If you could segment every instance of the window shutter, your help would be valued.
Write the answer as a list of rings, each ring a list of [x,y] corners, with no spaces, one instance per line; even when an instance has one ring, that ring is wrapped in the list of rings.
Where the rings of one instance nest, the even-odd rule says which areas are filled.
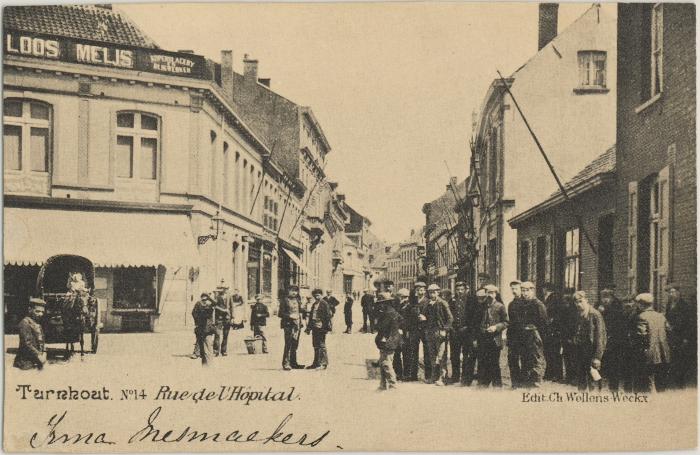
[[[529,243],[529,247],[528,266],[529,271],[528,276],[528,281],[536,282],[536,270],[537,244],[536,240]]]
[[[637,235],[638,213],[638,183],[635,181],[628,183],[628,230],[627,253],[627,259],[628,267],[627,280],[629,293],[633,294],[637,292]]]
[[[545,267],[544,273],[545,281],[552,282],[551,273],[551,249],[552,251],[551,235],[545,235],[545,254],[544,269]]]
[[[660,203],[659,212],[659,260],[658,275],[659,293],[661,302],[660,309],[665,309],[667,301],[667,293],[661,292],[667,283],[669,269],[670,255],[670,179],[670,170],[668,166],[659,172],[659,199]]]

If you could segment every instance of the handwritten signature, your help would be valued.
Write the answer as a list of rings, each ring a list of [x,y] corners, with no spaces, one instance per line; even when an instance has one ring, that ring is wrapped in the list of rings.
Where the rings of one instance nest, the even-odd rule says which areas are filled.
[[[285,428],[293,418],[293,414],[287,414],[272,432],[254,428],[250,431],[237,429],[226,432],[197,430],[188,425],[181,429],[170,429],[159,427],[158,420],[163,408],[159,406],[150,413],[144,426],[129,437],[128,444],[133,444],[142,442],[151,443],[220,443],[224,442],[235,443],[257,443],[262,445],[273,444],[296,445],[303,447],[318,447],[329,435],[331,430],[326,430],[318,436],[312,436],[305,432],[300,433],[287,432]],[[63,430],[69,425],[66,418],[68,410],[50,417],[47,424],[49,431],[33,433],[29,441],[31,448],[37,448],[58,445],[114,445],[118,443],[105,432],[75,432],[71,430]]]

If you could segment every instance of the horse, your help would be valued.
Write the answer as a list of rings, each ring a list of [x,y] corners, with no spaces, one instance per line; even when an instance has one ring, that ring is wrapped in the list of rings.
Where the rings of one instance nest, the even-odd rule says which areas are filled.
[[[62,314],[63,328],[67,340],[79,339],[81,357],[84,357],[84,333],[86,328],[91,326],[94,312],[90,310],[95,307],[95,298],[91,296],[86,292],[76,291],[66,293],[62,306]],[[75,352],[74,341],[66,341],[66,356],[71,356]]]

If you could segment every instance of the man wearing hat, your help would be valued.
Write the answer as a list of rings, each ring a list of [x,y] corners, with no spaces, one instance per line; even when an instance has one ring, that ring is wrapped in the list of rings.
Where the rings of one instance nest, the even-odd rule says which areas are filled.
[[[314,350],[314,358],[313,363],[306,369],[326,369],[328,366],[328,357],[326,345],[326,334],[332,330],[332,311],[329,304],[323,297],[323,291],[320,289],[313,289],[312,296],[314,300],[309,311],[308,321],[306,333],[312,333],[312,342]]]
[[[195,352],[199,354],[203,366],[208,365],[211,359],[212,353],[212,344],[214,336],[216,332],[214,311],[215,303],[207,293],[203,292],[200,296],[200,300],[196,302],[191,313],[194,320],[197,345]],[[192,359],[197,357],[193,354]]]
[[[215,326],[216,332],[214,336],[213,347],[215,357],[221,355],[226,357],[227,353],[228,336],[231,325],[231,319],[233,311],[233,303],[228,291],[228,287],[223,279],[222,279],[219,285],[216,289],[215,306],[215,318],[216,316]]]
[[[517,356],[516,361],[511,366],[511,371],[515,371],[516,375],[512,379],[514,387],[524,386],[529,387],[540,387],[546,366],[544,357],[543,344],[541,334],[546,327],[547,321],[547,315],[545,306],[535,295],[535,284],[529,281],[521,284],[522,296],[520,300],[516,302],[513,309],[509,308],[509,330],[514,329],[511,334],[513,338],[510,347]]]
[[[348,292],[346,295],[344,307],[344,316],[346,327],[345,334],[350,334],[352,329],[353,319],[352,307],[354,303],[354,300],[351,292]]]
[[[654,299],[651,293],[643,293],[636,296],[635,300],[641,309],[636,319],[636,332],[633,337],[633,343],[635,351],[639,359],[639,370],[634,386],[634,392],[640,392],[663,391],[667,388],[668,370],[671,359],[671,352],[668,340],[670,328],[665,316],[653,309]]]
[[[28,315],[23,318],[18,324],[19,338],[19,347],[17,355],[14,360],[13,366],[22,370],[37,369],[42,369],[47,361],[45,352],[44,335],[40,322],[44,315],[46,302],[39,298],[30,298],[29,303]]]
[[[423,312],[426,325],[426,334],[428,347],[429,359],[433,369],[432,376],[428,382],[441,386],[445,385],[444,380],[447,373],[447,342],[448,332],[452,327],[453,317],[447,303],[439,297],[440,287],[435,284],[431,284],[428,288],[428,300]]]
[[[372,313],[373,313],[374,297],[369,289],[365,289],[364,294],[361,299],[361,304],[363,316],[363,327],[361,331],[364,333],[370,332],[374,332]]]
[[[426,284],[421,281],[417,281],[414,286],[414,295],[413,300],[409,299],[409,303],[404,312],[404,325],[406,333],[405,335],[408,340],[408,345],[404,350],[404,377],[406,381],[418,381],[419,359],[420,345],[422,344],[423,350],[424,370],[426,381],[432,377],[432,366],[429,359],[425,326],[425,318],[422,313],[427,304],[426,289]]]
[[[680,287],[677,283],[670,282],[665,289],[668,294],[668,300],[666,316],[671,328],[671,349],[672,353],[671,366],[671,385],[680,388],[690,385],[695,385],[697,380],[697,313],[696,304],[691,301],[687,301],[682,297]]]
[[[377,302],[377,334],[375,338],[376,345],[380,352],[380,356],[379,360],[381,377],[379,390],[387,390],[396,388],[397,378],[394,368],[394,357],[397,351],[400,351],[401,345],[401,335],[400,330],[402,318],[392,305],[394,299],[390,292],[386,291],[379,293],[379,298]]]
[[[400,330],[401,334],[400,339],[401,342],[394,352],[393,363],[394,372],[395,372],[398,380],[402,381],[406,380],[408,367],[407,362],[407,357],[405,353],[408,349],[408,343],[404,318],[409,305],[409,298],[410,292],[405,288],[401,288],[392,299],[390,305],[401,318]]]
[[[284,332],[284,344],[282,364],[284,370],[300,369],[305,367],[297,362],[297,352],[301,331],[303,327],[303,316],[301,299],[299,295],[299,288],[295,285],[290,285],[287,291],[287,296],[281,299],[278,314],[280,318],[280,325]]]

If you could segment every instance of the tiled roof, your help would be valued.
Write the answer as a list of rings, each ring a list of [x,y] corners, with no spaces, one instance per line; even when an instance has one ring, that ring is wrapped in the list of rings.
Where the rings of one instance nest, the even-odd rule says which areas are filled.
[[[616,157],[616,148],[613,146],[600,155],[587,165],[583,169],[564,185],[567,190],[576,186],[596,176],[601,174],[615,171]],[[549,198],[559,195],[562,191],[555,191]]]
[[[41,6],[9,6],[4,8],[3,27],[22,31],[47,34],[73,38],[99,41],[122,45],[152,48],[158,48],[157,44],[143,32],[124,14],[111,9],[108,5],[103,6],[87,5],[45,5]]]
[[[590,189],[590,185],[597,185],[605,181],[603,176],[608,176],[615,172],[616,160],[616,147],[613,146],[600,155],[587,165],[578,173],[574,177],[564,184],[566,190],[570,197]],[[565,199],[562,193],[559,189],[543,201],[516,215],[508,220],[511,226],[516,226],[534,215],[560,203]],[[603,180],[595,180],[599,176],[603,177]]]

